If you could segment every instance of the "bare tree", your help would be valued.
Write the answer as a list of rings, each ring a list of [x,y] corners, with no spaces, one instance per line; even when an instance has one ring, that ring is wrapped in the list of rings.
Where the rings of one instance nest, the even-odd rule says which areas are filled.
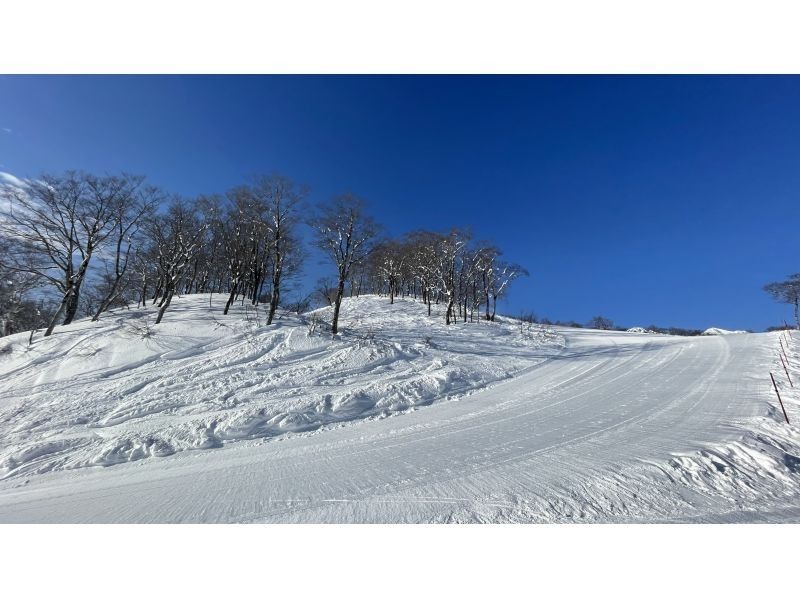
[[[196,204],[177,198],[172,203],[167,214],[152,219],[149,224],[149,232],[155,243],[158,255],[159,282],[155,296],[160,296],[159,310],[155,324],[159,324],[170,304],[182,275],[198,249],[208,226],[198,215]]]
[[[301,248],[296,231],[299,220],[298,208],[306,194],[306,189],[297,190],[291,180],[278,175],[257,177],[253,189],[254,194],[260,199],[266,210],[265,219],[268,234],[271,276],[270,304],[267,319],[267,326],[272,323],[280,301],[285,276],[295,274],[299,269],[302,259]]]
[[[0,235],[0,336],[6,336],[20,330],[25,330],[28,325],[35,321],[36,326],[40,325],[41,314],[35,302],[26,297],[28,293],[40,286],[41,282],[37,277],[29,273],[17,271],[8,260],[12,253],[12,240]]]
[[[612,320],[608,318],[601,316],[595,316],[587,322],[587,327],[590,328],[604,330],[608,330],[612,329],[614,325]]]
[[[439,265],[437,250],[443,242],[443,235],[428,231],[416,231],[409,234],[407,244],[411,253],[410,262],[415,283],[419,284],[423,301],[427,304],[429,317],[431,314],[431,305],[440,292]]]
[[[228,263],[228,269],[230,280],[229,296],[223,312],[226,316],[237,295],[244,291],[243,287],[246,283],[248,274],[252,271],[257,260],[264,229],[260,211],[252,194],[248,188],[240,187],[229,191],[228,196],[228,209],[223,218],[214,219],[220,229],[223,246],[223,251]]]
[[[142,187],[144,177],[131,177],[129,193],[120,196],[114,201],[113,210],[113,232],[110,236],[114,241],[113,270],[108,273],[108,281],[105,294],[101,300],[98,308],[91,321],[97,321],[102,313],[117,299],[122,291],[121,282],[127,273],[131,251],[140,228],[145,219],[152,215],[162,198],[162,193],[156,187]]]
[[[337,291],[337,285],[329,278],[320,278],[317,282],[313,296],[328,306],[333,306],[336,299]]]
[[[351,194],[337,196],[328,204],[318,207],[315,215],[308,223],[315,230],[316,244],[336,266],[338,277],[332,325],[332,333],[337,335],[339,314],[345,286],[354,265],[362,264],[369,254],[372,243],[378,232],[378,226],[371,217],[366,214],[363,201]]]
[[[8,205],[2,215],[2,226],[6,233],[15,239],[14,266],[16,271],[32,274],[54,286],[62,295],[61,302],[44,335],[49,337],[60,317],[65,325],[71,323],[77,313],[81,290],[92,258],[113,231],[114,207],[129,197],[137,185],[137,178],[128,175],[97,177],[89,174],[69,172],[62,176],[44,175],[37,180],[27,181],[24,187],[3,187],[0,192]]]
[[[393,240],[388,240],[377,245],[373,254],[374,264],[382,282],[386,282],[390,299],[390,304],[394,304],[394,299],[399,289],[401,281],[401,277],[405,267],[406,262],[409,258],[409,253],[406,247],[400,242]]]
[[[136,248],[132,257],[134,273],[139,287],[139,299],[137,303],[144,307],[148,299],[148,293],[149,285],[158,279],[158,249],[150,238],[146,244]],[[149,220],[145,222],[145,227]]]
[[[456,320],[453,310],[456,301],[457,285],[457,266],[468,241],[464,234],[457,230],[453,230],[449,235],[441,237],[437,246],[437,252],[436,274],[447,303],[446,308],[445,321],[447,325]]]
[[[487,321],[493,319],[490,310],[490,300],[496,287],[497,282],[495,278],[497,272],[496,265],[502,253],[500,249],[493,245],[488,244],[481,247],[477,250],[477,267],[482,290],[482,298],[485,302],[485,315],[484,317]]]
[[[794,315],[797,329],[800,329],[800,273],[796,273],[791,275],[784,281],[770,283],[764,286],[764,290],[777,301],[792,305],[794,309]]]
[[[491,291],[493,306],[491,317],[491,321],[495,321],[497,299],[503,296],[507,293],[511,283],[520,277],[528,275],[528,271],[518,264],[500,262],[495,265]]]

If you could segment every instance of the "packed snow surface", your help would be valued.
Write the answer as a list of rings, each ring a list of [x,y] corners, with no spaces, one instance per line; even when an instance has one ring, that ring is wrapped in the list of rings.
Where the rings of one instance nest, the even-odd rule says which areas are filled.
[[[512,320],[445,325],[439,307],[430,318],[424,305],[406,298],[391,305],[384,296],[345,300],[341,335],[332,337],[323,324],[330,310],[299,316],[285,313],[274,326],[263,327],[263,311],[240,305],[228,316],[221,315],[221,297],[196,296],[175,299],[162,324],[153,328],[154,309],[116,311],[97,323],[83,322],[58,328],[50,339],[17,335],[0,340],[0,522],[491,522],[800,521],[800,395],[789,384],[777,353],[781,336],[793,380],[800,380],[800,334],[778,333],[683,337],[541,327]],[[773,370],[792,424],[787,426],[768,377]]]

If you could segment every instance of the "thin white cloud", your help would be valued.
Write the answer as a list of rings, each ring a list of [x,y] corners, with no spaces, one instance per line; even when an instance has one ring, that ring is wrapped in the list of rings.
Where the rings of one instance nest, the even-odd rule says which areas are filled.
[[[0,171],[0,185],[8,185],[21,188],[27,187],[27,184],[22,180],[9,173]]]
[[[12,133],[12,129],[6,127],[2,127],[0,130],[5,133],[10,134]]]

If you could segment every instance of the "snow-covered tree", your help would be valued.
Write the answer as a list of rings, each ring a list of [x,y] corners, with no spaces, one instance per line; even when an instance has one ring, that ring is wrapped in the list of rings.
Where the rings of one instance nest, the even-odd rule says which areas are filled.
[[[490,320],[495,321],[497,299],[507,294],[512,283],[520,277],[528,275],[528,271],[518,264],[503,262],[496,262],[494,266],[494,272],[492,276],[493,283],[490,290],[492,299],[493,306]]]
[[[307,192],[305,189],[297,189],[292,181],[280,175],[256,177],[252,190],[264,208],[264,215],[268,244],[267,249],[269,256],[270,299],[267,325],[272,323],[279,304],[286,279],[298,273],[302,264],[303,252],[297,233],[297,226],[299,222],[299,208]]]
[[[346,283],[350,277],[353,267],[364,262],[372,249],[372,244],[378,232],[378,224],[366,213],[363,201],[350,193],[335,197],[330,203],[318,206],[316,214],[310,219],[309,224],[315,232],[316,244],[333,263],[337,271],[337,285],[332,324],[332,333],[337,334],[340,309]]]
[[[170,304],[187,266],[191,261],[200,246],[209,224],[200,217],[195,203],[176,198],[169,207],[167,213],[151,219],[148,228],[156,249],[159,274],[156,298],[160,298],[158,315],[155,323],[159,324]]]
[[[446,302],[445,322],[448,325],[455,321],[455,315],[453,311],[457,296],[457,275],[458,267],[468,240],[464,233],[454,229],[450,234],[441,237],[436,247],[437,260],[436,265],[436,275]]]

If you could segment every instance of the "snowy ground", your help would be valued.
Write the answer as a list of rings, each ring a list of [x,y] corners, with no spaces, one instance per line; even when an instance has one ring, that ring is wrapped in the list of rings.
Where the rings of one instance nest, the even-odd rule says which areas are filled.
[[[781,333],[689,337],[568,329],[548,330],[509,321],[445,327],[438,314],[429,320],[421,303],[366,297],[345,302],[344,334],[337,339],[288,314],[271,329],[259,327],[252,308],[224,317],[204,297],[178,298],[163,324],[146,337],[151,312],[115,312],[99,323],[79,322],[27,347],[27,334],[0,340],[0,522],[453,522],[800,521],[800,428],[785,425],[768,376],[773,370],[793,424],[800,416],[800,393],[789,385],[778,355],[780,337],[786,343],[793,381],[800,381],[800,336]]]

